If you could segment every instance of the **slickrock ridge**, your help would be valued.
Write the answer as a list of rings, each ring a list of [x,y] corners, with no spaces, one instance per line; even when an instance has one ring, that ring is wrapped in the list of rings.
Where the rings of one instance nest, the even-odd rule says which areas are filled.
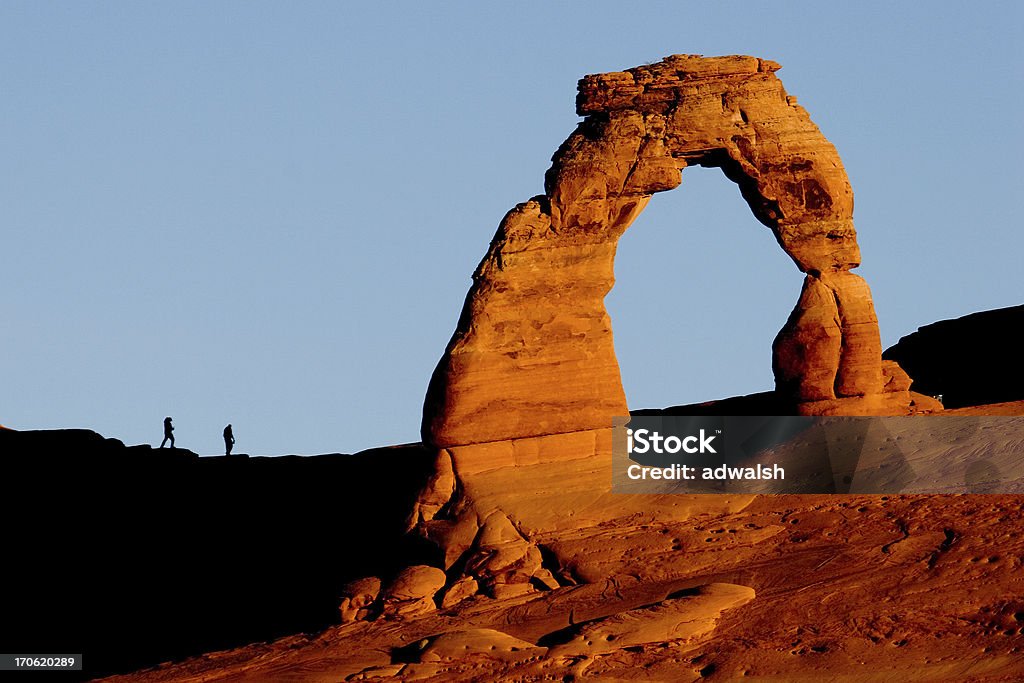
[[[733,511],[704,511],[684,521],[654,521],[637,514],[605,524],[563,531],[545,540],[551,550],[574,557],[573,572],[582,583],[509,597],[469,596],[456,604],[394,620],[384,618],[339,624],[317,635],[301,635],[210,654],[116,678],[134,683],[195,683],[199,681],[405,681],[608,680],[690,681],[703,680],[816,680],[1017,681],[1024,675],[1024,602],[1020,598],[1019,577],[1024,548],[1019,496],[762,496]],[[930,419],[908,421],[926,434]]]
[[[686,592],[680,597],[669,598],[657,604],[629,610],[579,625],[572,639],[554,648],[549,654],[553,657],[589,656],[625,648],[698,637],[714,629],[715,622],[723,610],[743,605],[755,598],[755,591],[749,587],[722,583],[715,583]]]
[[[1020,351],[1019,330],[1024,329],[1024,305],[973,313],[953,320],[944,320],[923,326],[913,333],[901,338],[899,342],[885,351],[884,357],[905,366],[913,378],[915,391],[930,395],[942,395],[944,405],[949,408],[1011,401],[1024,400],[1024,363]]]
[[[414,594],[393,580],[406,566],[428,563],[433,556],[404,535],[405,516],[419,487],[430,477],[433,455],[418,445],[375,449],[355,454],[330,454],[308,457],[200,457],[186,449],[136,446],[83,429],[35,431],[0,430],[0,481],[11,483],[0,500],[0,529],[7,537],[62,538],[61,543],[39,543],[29,552],[9,554],[0,581],[5,599],[0,620],[0,641],[16,652],[34,652],[43,642],[84,654],[85,672],[61,674],[63,681],[91,679],[201,653],[323,628],[338,622],[360,625],[378,616],[386,599]],[[415,601],[394,605],[406,613]],[[261,680],[281,680],[272,674]]]
[[[613,265],[617,241],[655,193],[678,187],[681,171],[692,164],[720,168],[738,187],[757,219],[768,227],[805,277],[804,292],[774,345],[777,390],[802,413],[869,414],[908,412],[912,397],[904,389],[886,397],[877,320],[867,283],[849,271],[861,263],[853,221],[853,193],[837,152],[774,74],[779,64],[749,56],[710,57],[676,54],[656,64],[582,78],[576,108],[584,119],[557,151],[545,178],[545,193],[515,207],[504,217],[474,277],[458,326],[431,380],[424,408],[423,442],[440,448],[607,428],[613,416],[628,414],[604,299],[614,282]]]

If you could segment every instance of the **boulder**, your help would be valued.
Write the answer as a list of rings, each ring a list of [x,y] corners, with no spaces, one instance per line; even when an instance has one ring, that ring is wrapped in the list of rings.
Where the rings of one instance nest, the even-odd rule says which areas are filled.
[[[532,588],[531,580],[542,570],[542,558],[539,548],[522,536],[503,512],[496,511],[488,516],[480,530],[466,565],[466,573],[474,577],[492,597],[501,598],[529,592]],[[555,580],[547,571],[543,577],[549,581]]]
[[[339,608],[342,623],[347,623],[369,619],[372,614],[372,607],[380,593],[381,583],[380,579],[376,577],[366,577],[350,582],[344,586],[341,592],[341,600]]]
[[[467,576],[459,579],[451,585],[444,595],[441,602],[441,607],[447,609],[477,594],[479,590],[479,584],[473,577]]]
[[[387,619],[401,619],[413,617],[428,613],[437,609],[433,599],[446,582],[445,573],[439,568],[422,565],[415,565],[402,570],[381,594],[381,603],[382,616]]]

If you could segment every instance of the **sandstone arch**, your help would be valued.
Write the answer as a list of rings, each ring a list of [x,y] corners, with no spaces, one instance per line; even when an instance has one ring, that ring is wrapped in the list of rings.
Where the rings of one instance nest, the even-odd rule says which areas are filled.
[[[432,377],[424,406],[423,437],[426,444],[445,447],[609,428],[612,416],[628,414],[603,299],[614,283],[613,262],[618,239],[654,194],[680,185],[680,170],[694,164],[719,167],[736,183],[755,216],[771,230],[805,277],[801,298],[773,345],[776,390],[803,413],[872,414],[910,405],[905,383],[884,378],[877,321],[866,282],[850,271],[861,263],[853,222],[853,193],[837,152],[775,76],[777,63],[748,56],[713,57],[675,55],[656,64],[582,78],[576,108],[585,119],[556,152],[545,178],[545,194],[517,206],[506,215],[477,271],[456,330]]]

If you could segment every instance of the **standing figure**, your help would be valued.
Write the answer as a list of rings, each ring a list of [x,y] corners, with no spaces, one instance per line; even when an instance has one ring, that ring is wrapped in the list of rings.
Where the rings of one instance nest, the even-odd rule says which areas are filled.
[[[235,440],[232,429],[232,425],[228,424],[225,428],[223,432],[223,436],[225,444],[226,454],[228,456],[230,456]]]
[[[169,440],[171,449],[175,447],[175,440],[173,434],[174,427],[172,425],[172,417],[166,417],[164,421],[164,438],[159,448],[164,448],[165,443]]]

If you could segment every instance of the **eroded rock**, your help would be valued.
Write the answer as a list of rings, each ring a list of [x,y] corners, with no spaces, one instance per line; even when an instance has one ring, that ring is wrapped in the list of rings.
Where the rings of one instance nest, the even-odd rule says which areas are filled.
[[[344,586],[341,592],[341,601],[339,607],[340,615],[342,623],[347,623],[369,619],[372,615],[372,608],[380,593],[381,583],[380,579],[376,577],[366,577],[350,582]]]
[[[551,648],[549,656],[553,658],[572,657],[589,657],[625,648],[678,640],[694,639],[709,633],[724,610],[740,606],[754,600],[755,594],[753,588],[727,583],[715,583],[699,587],[683,597],[667,599],[655,605],[628,610],[583,624],[575,629],[576,635],[569,641]]]
[[[389,619],[400,619],[418,616],[436,610],[433,598],[446,583],[445,573],[438,568],[422,565],[415,565],[404,569],[399,574],[383,592],[381,598],[382,617]]]
[[[617,241],[654,194],[678,186],[681,170],[692,164],[718,167],[737,184],[751,209],[807,278],[798,306],[775,346],[778,390],[798,402],[858,398],[882,393],[881,348],[873,304],[865,281],[847,271],[861,264],[853,221],[853,193],[837,152],[775,76],[778,63],[747,56],[713,57],[674,55],[656,64],[582,78],[576,108],[585,119],[556,152],[545,178],[545,194],[515,207],[505,216],[475,274],[458,326],[431,379],[424,408],[423,440],[434,447],[453,447],[607,428],[612,417],[628,415],[604,299],[614,282],[613,263]],[[855,401],[835,409],[856,414],[873,401]]]
[[[466,573],[474,577],[491,596],[497,598],[510,597],[532,591],[532,580],[536,575],[547,585],[559,585],[549,571],[543,570],[541,553],[538,547],[522,536],[503,512],[496,511],[488,516],[480,530],[466,565]]]
[[[801,401],[834,400],[836,379],[839,370],[842,342],[842,332],[838,306],[833,291],[818,278],[807,275],[798,302],[786,324],[776,338],[773,347],[773,363],[777,390]]]
[[[449,501],[454,493],[456,480],[452,467],[451,456],[446,450],[441,449],[437,452],[433,465],[433,472],[420,491],[409,515],[406,525],[408,529],[412,529],[418,525],[431,521]]]
[[[882,365],[882,369],[885,392],[898,391],[906,391],[910,389],[912,381],[908,373],[903,370],[897,362],[889,360],[883,360]]]
[[[479,584],[476,579],[470,576],[465,576],[454,582],[445,593],[441,602],[441,607],[447,609],[477,594],[479,590]]]
[[[426,639],[419,656],[419,662],[447,662],[463,660],[469,658],[481,658],[507,662],[519,661],[527,658],[543,656],[547,652],[547,648],[537,646],[531,643],[493,629],[480,628],[449,632]]]

